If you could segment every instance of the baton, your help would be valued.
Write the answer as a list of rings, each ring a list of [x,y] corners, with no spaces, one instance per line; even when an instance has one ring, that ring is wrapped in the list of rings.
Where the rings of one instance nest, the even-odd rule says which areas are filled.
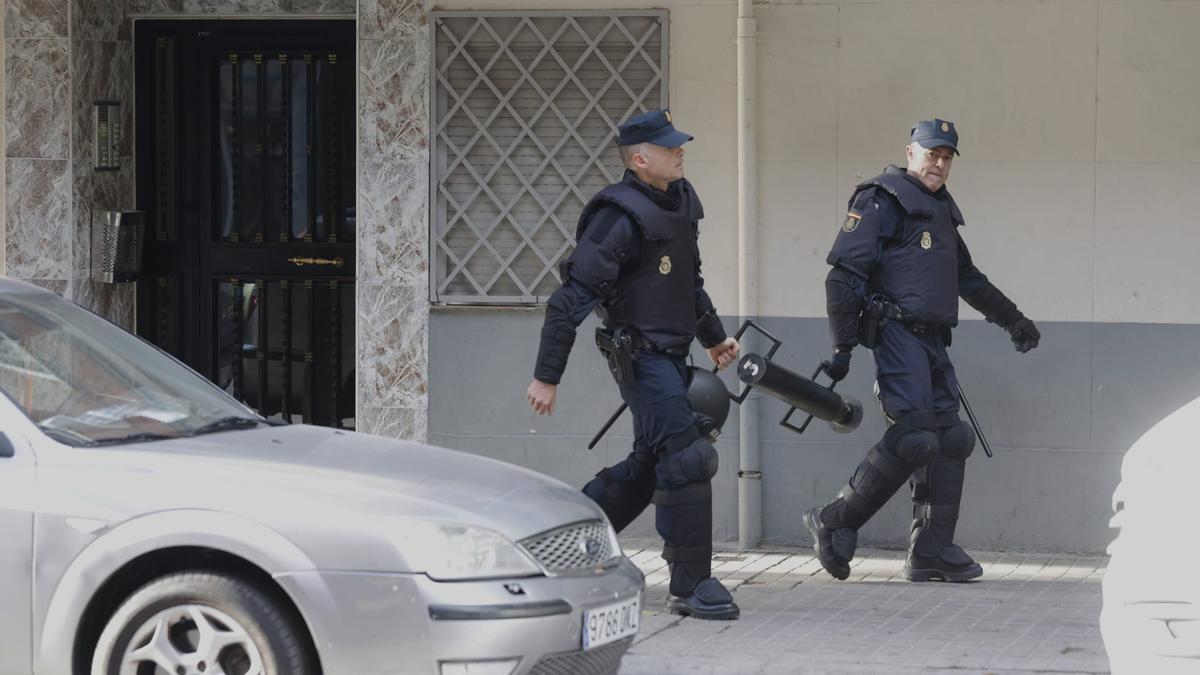
[[[609,429],[617,420],[628,407],[628,403],[622,402],[618,408],[610,417],[607,421],[595,435],[586,448],[592,450]]]
[[[964,409],[980,443],[987,457],[991,458],[993,455],[989,444],[977,419],[974,414],[970,405],[960,385],[958,387],[959,399]]]

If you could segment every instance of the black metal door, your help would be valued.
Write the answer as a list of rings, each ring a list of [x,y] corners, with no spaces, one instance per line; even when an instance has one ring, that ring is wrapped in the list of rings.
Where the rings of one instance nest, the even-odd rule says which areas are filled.
[[[352,21],[151,21],[136,24],[137,204],[147,215],[146,273],[139,285],[138,331],[263,414],[334,427],[354,424],[355,121],[355,41]]]

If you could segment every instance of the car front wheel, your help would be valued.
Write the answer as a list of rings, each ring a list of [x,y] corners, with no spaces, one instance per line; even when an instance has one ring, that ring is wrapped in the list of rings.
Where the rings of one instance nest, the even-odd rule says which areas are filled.
[[[170,575],[148,583],[133,594],[119,607],[102,632],[92,662],[91,675],[312,675],[317,672],[308,655],[302,626],[276,600],[242,580],[217,573],[185,572]]]

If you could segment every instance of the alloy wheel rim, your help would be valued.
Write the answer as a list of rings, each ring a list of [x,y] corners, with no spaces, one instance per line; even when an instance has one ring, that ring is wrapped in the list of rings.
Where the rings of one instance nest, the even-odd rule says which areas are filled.
[[[161,610],[142,623],[135,631],[120,661],[120,675],[265,675],[261,653],[247,629],[239,622],[226,613],[211,607],[195,604],[184,604]]]

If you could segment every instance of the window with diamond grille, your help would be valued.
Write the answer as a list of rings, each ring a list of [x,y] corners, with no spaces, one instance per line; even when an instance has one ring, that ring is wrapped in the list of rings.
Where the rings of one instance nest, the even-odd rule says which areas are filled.
[[[572,252],[576,220],[589,198],[606,185],[619,180],[623,170],[615,144],[618,123],[631,115],[667,105],[667,14],[664,10],[609,12],[437,12],[433,14],[431,204],[431,300],[440,303],[521,304],[543,302],[559,286],[558,263]]]

